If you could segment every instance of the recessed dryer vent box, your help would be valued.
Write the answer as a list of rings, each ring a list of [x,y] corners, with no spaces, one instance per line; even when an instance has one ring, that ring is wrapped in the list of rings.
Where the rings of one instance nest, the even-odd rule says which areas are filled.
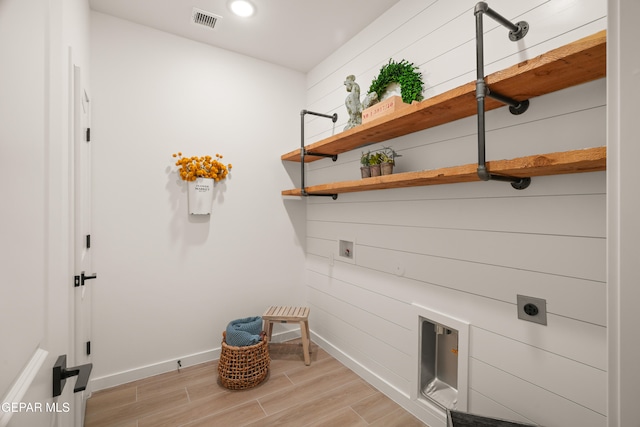
[[[450,327],[425,319],[421,317],[420,358],[420,386],[423,396],[445,409],[455,408],[458,398],[458,331]]]
[[[469,360],[469,323],[412,302],[418,320],[417,337],[418,350],[416,354],[411,399],[416,401],[430,411],[444,411],[448,409],[453,410],[466,411],[468,406]]]
[[[355,247],[353,240],[339,240],[338,251],[339,260],[344,261],[351,263],[355,263],[355,251],[354,253]]]

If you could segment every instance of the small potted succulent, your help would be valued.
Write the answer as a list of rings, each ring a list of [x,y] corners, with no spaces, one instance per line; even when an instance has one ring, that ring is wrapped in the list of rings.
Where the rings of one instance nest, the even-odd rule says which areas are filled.
[[[360,160],[361,166],[360,171],[361,169],[361,177],[363,178],[367,178],[371,176],[369,161],[370,159],[370,151],[365,152],[362,152]]]
[[[381,165],[381,175],[388,175],[393,173],[393,168],[395,164],[395,158],[402,157],[390,147],[384,147],[380,153]]]
[[[381,171],[382,153],[378,152],[374,154],[370,154],[369,158],[370,174],[371,177],[379,176],[381,175]]]

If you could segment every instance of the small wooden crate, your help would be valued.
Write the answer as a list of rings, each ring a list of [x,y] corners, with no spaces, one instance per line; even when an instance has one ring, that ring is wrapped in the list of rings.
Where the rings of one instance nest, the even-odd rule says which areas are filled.
[[[364,124],[382,116],[392,113],[401,109],[405,108],[410,105],[403,102],[401,96],[393,96],[381,101],[366,109],[362,113],[362,124]]]
[[[270,360],[268,342],[264,335],[259,343],[249,346],[229,346],[226,342],[226,332],[223,332],[223,337],[220,358],[218,364],[218,372],[221,384],[226,388],[234,390],[238,390],[250,388],[256,386],[266,379],[270,365]]]

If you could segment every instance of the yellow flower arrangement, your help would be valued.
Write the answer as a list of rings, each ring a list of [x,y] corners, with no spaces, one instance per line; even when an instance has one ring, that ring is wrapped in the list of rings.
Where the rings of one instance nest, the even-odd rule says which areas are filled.
[[[182,152],[171,155],[178,160],[174,163],[179,169],[180,178],[186,181],[194,181],[198,178],[209,178],[213,179],[217,182],[225,179],[232,167],[232,164],[225,165],[220,160],[224,157],[219,154],[215,154],[215,158],[209,155],[199,157],[195,156],[189,157],[182,157]]]

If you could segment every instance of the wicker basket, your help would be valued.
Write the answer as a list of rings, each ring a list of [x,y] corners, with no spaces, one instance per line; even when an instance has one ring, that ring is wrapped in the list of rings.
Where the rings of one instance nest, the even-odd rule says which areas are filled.
[[[251,388],[258,385],[266,378],[270,364],[269,347],[265,336],[261,341],[255,345],[238,347],[234,346],[230,346],[226,344],[226,332],[223,332],[223,339],[221,345],[221,353],[218,365],[218,372],[221,383],[225,388],[236,390]]]

